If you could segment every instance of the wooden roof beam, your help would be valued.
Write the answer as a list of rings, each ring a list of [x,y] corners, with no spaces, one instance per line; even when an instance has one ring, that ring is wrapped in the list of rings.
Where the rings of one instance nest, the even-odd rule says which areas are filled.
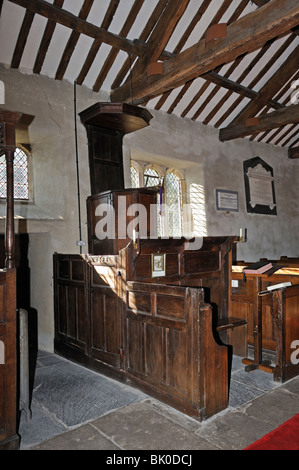
[[[185,11],[191,0],[173,0],[168,2],[165,7],[148,40],[148,44],[143,55],[139,57],[132,71],[132,75],[138,75],[142,79],[148,65],[157,61],[158,61],[166,46],[172,33]]]
[[[219,133],[219,137],[221,141],[225,141],[243,137],[248,135],[257,134],[271,129],[278,128],[282,126],[299,122],[299,105],[297,104],[276,110],[272,112],[253,119],[249,119],[245,122],[221,129]]]
[[[299,158],[299,147],[295,147],[293,148],[289,148],[288,151],[288,157],[292,159],[294,159]]]
[[[259,7],[261,7],[267,4],[267,2],[268,4],[270,0],[253,0],[251,1]]]
[[[86,21],[71,13],[45,1],[45,0],[25,0],[7,0],[12,3],[18,5],[35,14],[38,14],[55,22],[76,31],[77,33],[85,35],[94,39],[97,39],[111,46],[132,54],[141,55],[144,53],[144,47],[137,41],[132,41],[106,30]]]
[[[272,76],[268,81],[259,91],[257,96],[249,103],[245,107],[233,121],[231,124],[232,125],[245,121],[248,118],[257,115],[269,101],[272,97],[276,95],[285,83],[295,74],[298,69],[299,65],[299,46],[297,46],[282,65],[280,67]]]
[[[141,81],[139,76],[133,80],[134,98],[134,104],[142,103],[162,94],[167,91],[180,86],[190,80],[210,71],[223,64],[232,62],[241,54],[252,52],[262,47],[267,41],[288,31],[299,23],[299,7],[298,0],[272,0],[269,4],[245,16],[228,26],[226,38],[221,38],[210,42],[206,45],[204,39],[163,63],[163,75],[149,77],[143,76]],[[111,93],[111,101],[131,101],[130,84],[126,83]]]
[[[257,95],[258,97],[258,93],[252,89],[242,85],[213,71],[202,75],[201,77],[221,87],[251,99],[254,99]],[[270,99],[268,103],[272,108],[276,109],[283,108],[284,105],[275,100]]]

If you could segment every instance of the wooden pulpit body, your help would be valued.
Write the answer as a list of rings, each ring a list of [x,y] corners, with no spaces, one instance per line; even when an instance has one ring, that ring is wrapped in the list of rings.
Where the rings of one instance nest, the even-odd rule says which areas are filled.
[[[156,191],[141,190],[108,191],[89,197],[87,204],[89,213],[88,224],[90,234],[89,247],[92,252],[86,255],[54,254],[55,351],[65,356],[120,380],[126,381],[191,416],[201,421],[226,408],[228,404],[229,362],[230,347],[221,341],[217,329],[217,319],[226,320],[228,316],[228,278],[231,267],[232,246],[236,237],[205,237],[201,247],[195,250],[190,249],[189,241],[185,239],[138,238],[134,240],[128,238],[96,241],[96,226],[98,219],[94,217],[95,209],[101,201],[108,200],[107,211],[112,206],[118,218],[118,206],[113,205],[120,195],[128,197],[126,207],[133,201],[142,201],[146,204],[155,203]],[[157,256],[165,262],[163,276],[155,271],[155,260]],[[123,211],[122,228],[131,222],[131,214]]]

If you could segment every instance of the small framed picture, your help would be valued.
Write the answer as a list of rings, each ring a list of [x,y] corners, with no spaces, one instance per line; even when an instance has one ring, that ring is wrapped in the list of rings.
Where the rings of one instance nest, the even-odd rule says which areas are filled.
[[[152,277],[154,277],[165,276],[166,270],[166,254],[156,253],[151,255],[152,259],[151,258],[152,266]]]

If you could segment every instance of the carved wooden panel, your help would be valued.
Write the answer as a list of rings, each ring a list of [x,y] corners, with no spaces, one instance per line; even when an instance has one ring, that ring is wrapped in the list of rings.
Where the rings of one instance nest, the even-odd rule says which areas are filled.
[[[120,323],[119,300],[116,294],[112,291],[110,287],[95,287],[93,286],[91,291],[90,304],[91,313],[90,322],[91,352],[92,357],[110,365],[119,366],[120,354],[119,348],[120,346]]]
[[[0,449],[16,449],[19,445],[19,438],[16,433],[17,417],[17,376],[16,372],[17,354],[17,326],[16,303],[16,269],[10,269],[6,271],[0,271],[0,372]]]
[[[54,270],[57,276],[54,284],[55,318],[55,333],[56,339],[60,339],[61,341],[71,343],[73,348],[83,352],[87,352],[88,344],[88,340],[86,324],[87,311],[85,285],[85,262],[79,257],[75,256],[71,259],[67,257],[54,261]]]

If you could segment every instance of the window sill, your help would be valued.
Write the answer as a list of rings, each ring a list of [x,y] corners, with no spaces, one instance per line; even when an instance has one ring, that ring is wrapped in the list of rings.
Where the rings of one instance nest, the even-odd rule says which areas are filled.
[[[32,202],[25,202],[15,201],[14,204],[14,219],[49,220],[61,220],[64,218],[60,215],[51,213],[42,209]],[[6,201],[0,201],[0,219],[6,219]]]

